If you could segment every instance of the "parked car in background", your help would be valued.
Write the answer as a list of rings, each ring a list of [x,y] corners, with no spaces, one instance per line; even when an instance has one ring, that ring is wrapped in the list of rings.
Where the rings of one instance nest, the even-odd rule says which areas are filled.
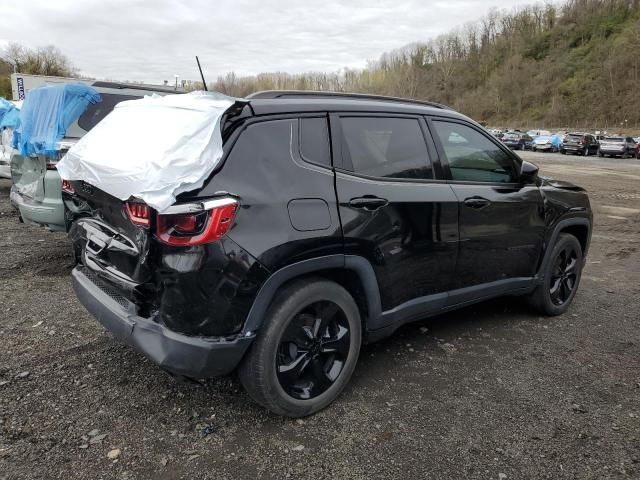
[[[241,383],[253,399],[277,414],[296,417],[313,414],[331,403],[346,386],[354,370],[362,344],[387,337],[405,323],[502,295],[524,295],[545,316],[565,312],[576,294],[591,235],[592,214],[587,194],[576,185],[537,177],[537,166],[522,160],[472,120],[438,104],[393,98],[320,92],[262,92],[248,97],[246,104],[236,102],[236,112],[223,116],[224,153],[217,167],[200,188],[180,194],[178,202],[159,212],[141,201],[122,200],[83,180],[72,180],[63,195],[73,215],[70,232],[78,263],[72,272],[73,287],[82,303],[113,335],[135,347],[166,370],[182,377],[201,378],[238,372]]]
[[[536,137],[541,136],[550,136],[551,132],[547,130],[529,130],[527,133],[526,131],[527,135],[528,135],[535,139]]]
[[[565,136],[560,147],[560,153],[564,154],[569,153],[586,156],[597,154],[600,146],[594,135],[580,132],[572,132],[565,135]]]
[[[640,140],[636,142],[636,158],[639,159],[640,159]]]
[[[509,132],[505,133],[501,140],[506,145],[510,148],[514,150],[523,150],[530,149],[533,139],[532,137],[525,133],[517,132]]]
[[[560,137],[556,135],[542,135],[537,137],[533,141],[531,148],[532,151],[551,152],[559,152],[562,141]]]
[[[178,93],[173,90],[154,89],[143,86],[98,81],[89,86],[100,95],[101,101],[87,106],[67,128],[64,136],[46,153],[26,155],[14,154],[11,160],[11,176],[13,183],[10,196],[12,204],[20,211],[20,221],[42,225],[53,231],[65,231],[64,210],[61,194],[62,182],[56,168],[57,163],[73,145],[110,112],[121,101],[138,99],[154,93],[163,95]],[[51,95],[55,94],[55,89],[66,88],[62,85],[40,87],[31,91],[27,96],[25,103],[29,101],[29,96],[41,88],[48,89]],[[34,115],[44,118],[53,113],[41,107]],[[49,93],[43,91],[40,95],[46,98]],[[31,118],[34,123],[39,118]]]
[[[616,136],[610,136],[604,138],[600,143],[600,147],[599,156],[605,156],[618,157],[626,158],[635,156],[636,152],[636,144],[632,137]]]

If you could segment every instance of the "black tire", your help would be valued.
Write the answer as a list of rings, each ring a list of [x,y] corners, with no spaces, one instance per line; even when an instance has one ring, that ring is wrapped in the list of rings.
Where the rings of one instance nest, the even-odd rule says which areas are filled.
[[[598,153],[599,158],[600,157],[604,157],[604,155],[600,150]]]
[[[550,260],[545,268],[543,282],[529,295],[529,302],[540,314],[551,316],[560,315],[568,309],[578,289],[583,265],[583,254],[581,244],[575,236],[562,232],[552,250]],[[563,258],[572,260],[565,264]],[[565,289],[570,287],[570,291],[565,294]],[[570,264],[574,267],[569,268]]]
[[[560,153],[563,155],[566,155],[566,150],[562,149],[560,149]]]
[[[588,146],[586,147],[585,148],[583,152],[583,156],[587,157],[588,155],[589,157],[589,148]]]
[[[352,296],[342,287],[334,282],[321,279],[305,279],[291,283],[279,291],[267,312],[262,328],[238,370],[240,381],[251,398],[276,414],[291,417],[301,417],[313,414],[324,408],[336,399],[348,382],[355,368],[360,350],[362,331],[359,310]],[[329,326],[330,319],[324,326],[316,326],[316,320],[324,316],[335,320],[337,327]],[[331,328],[335,334],[332,353],[326,353],[323,346],[332,343]],[[332,381],[330,377],[337,364],[339,369]],[[337,353],[348,346],[348,352]],[[349,336],[345,339],[344,328]],[[335,342],[342,342],[338,348]],[[337,313],[328,314],[337,309]]]

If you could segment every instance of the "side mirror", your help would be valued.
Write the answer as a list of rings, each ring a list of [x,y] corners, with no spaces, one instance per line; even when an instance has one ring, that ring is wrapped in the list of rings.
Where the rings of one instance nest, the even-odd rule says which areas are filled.
[[[521,167],[520,178],[523,183],[535,183],[536,181],[539,170],[539,167],[532,163],[527,161],[523,161]]]

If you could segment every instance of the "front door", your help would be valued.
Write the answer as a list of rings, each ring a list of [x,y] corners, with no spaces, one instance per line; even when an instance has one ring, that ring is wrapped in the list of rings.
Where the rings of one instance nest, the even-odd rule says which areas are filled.
[[[336,186],[346,254],[365,256],[373,266],[381,295],[382,311],[392,314],[385,315],[384,323],[403,316],[402,311],[411,302],[419,298],[447,291],[452,286],[458,245],[458,202],[450,186],[438,177],[440,169],[432,141],[428,135],[425,121],[421,117],[347,114],[331,117],[336,173]]]
[[[433,118],[430,122],[442,158],[446,173],[459,203],[460,247],[456,271],[455,288],[463,288],[505,280],[525,279],[534,275],[542,250],[545,229],[543,199],[538,187],[532,184],[525,185],[520,182],[520,160],[478,128],[464,122],[442,120]]]

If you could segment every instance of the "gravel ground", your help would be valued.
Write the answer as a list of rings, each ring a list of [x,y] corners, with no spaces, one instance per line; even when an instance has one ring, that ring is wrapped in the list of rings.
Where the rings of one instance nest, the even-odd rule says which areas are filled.
[[[392,478],[565,479],[640,478],[640,251],[640,161],[619,160],[525,153],[525,157],[541,165],[541,174],[575,182],[589,189],[596,216],[592,246],[578,296],[566,315],[546,319],[529,312],[519,299],[499,299],[404,327],[391,338],[364,348],[351,385],[333,405],[313,417],[298,421],[279,418],[255,406],[232,379],[211,380],[202,386],[177,383],[128,347],[116,343],[78,303],[72,291],[69,274],[73,262],[67,237],[20,224],[8,201],[10,183],[0,179],[0,339],[0,479],[275,478]]]

